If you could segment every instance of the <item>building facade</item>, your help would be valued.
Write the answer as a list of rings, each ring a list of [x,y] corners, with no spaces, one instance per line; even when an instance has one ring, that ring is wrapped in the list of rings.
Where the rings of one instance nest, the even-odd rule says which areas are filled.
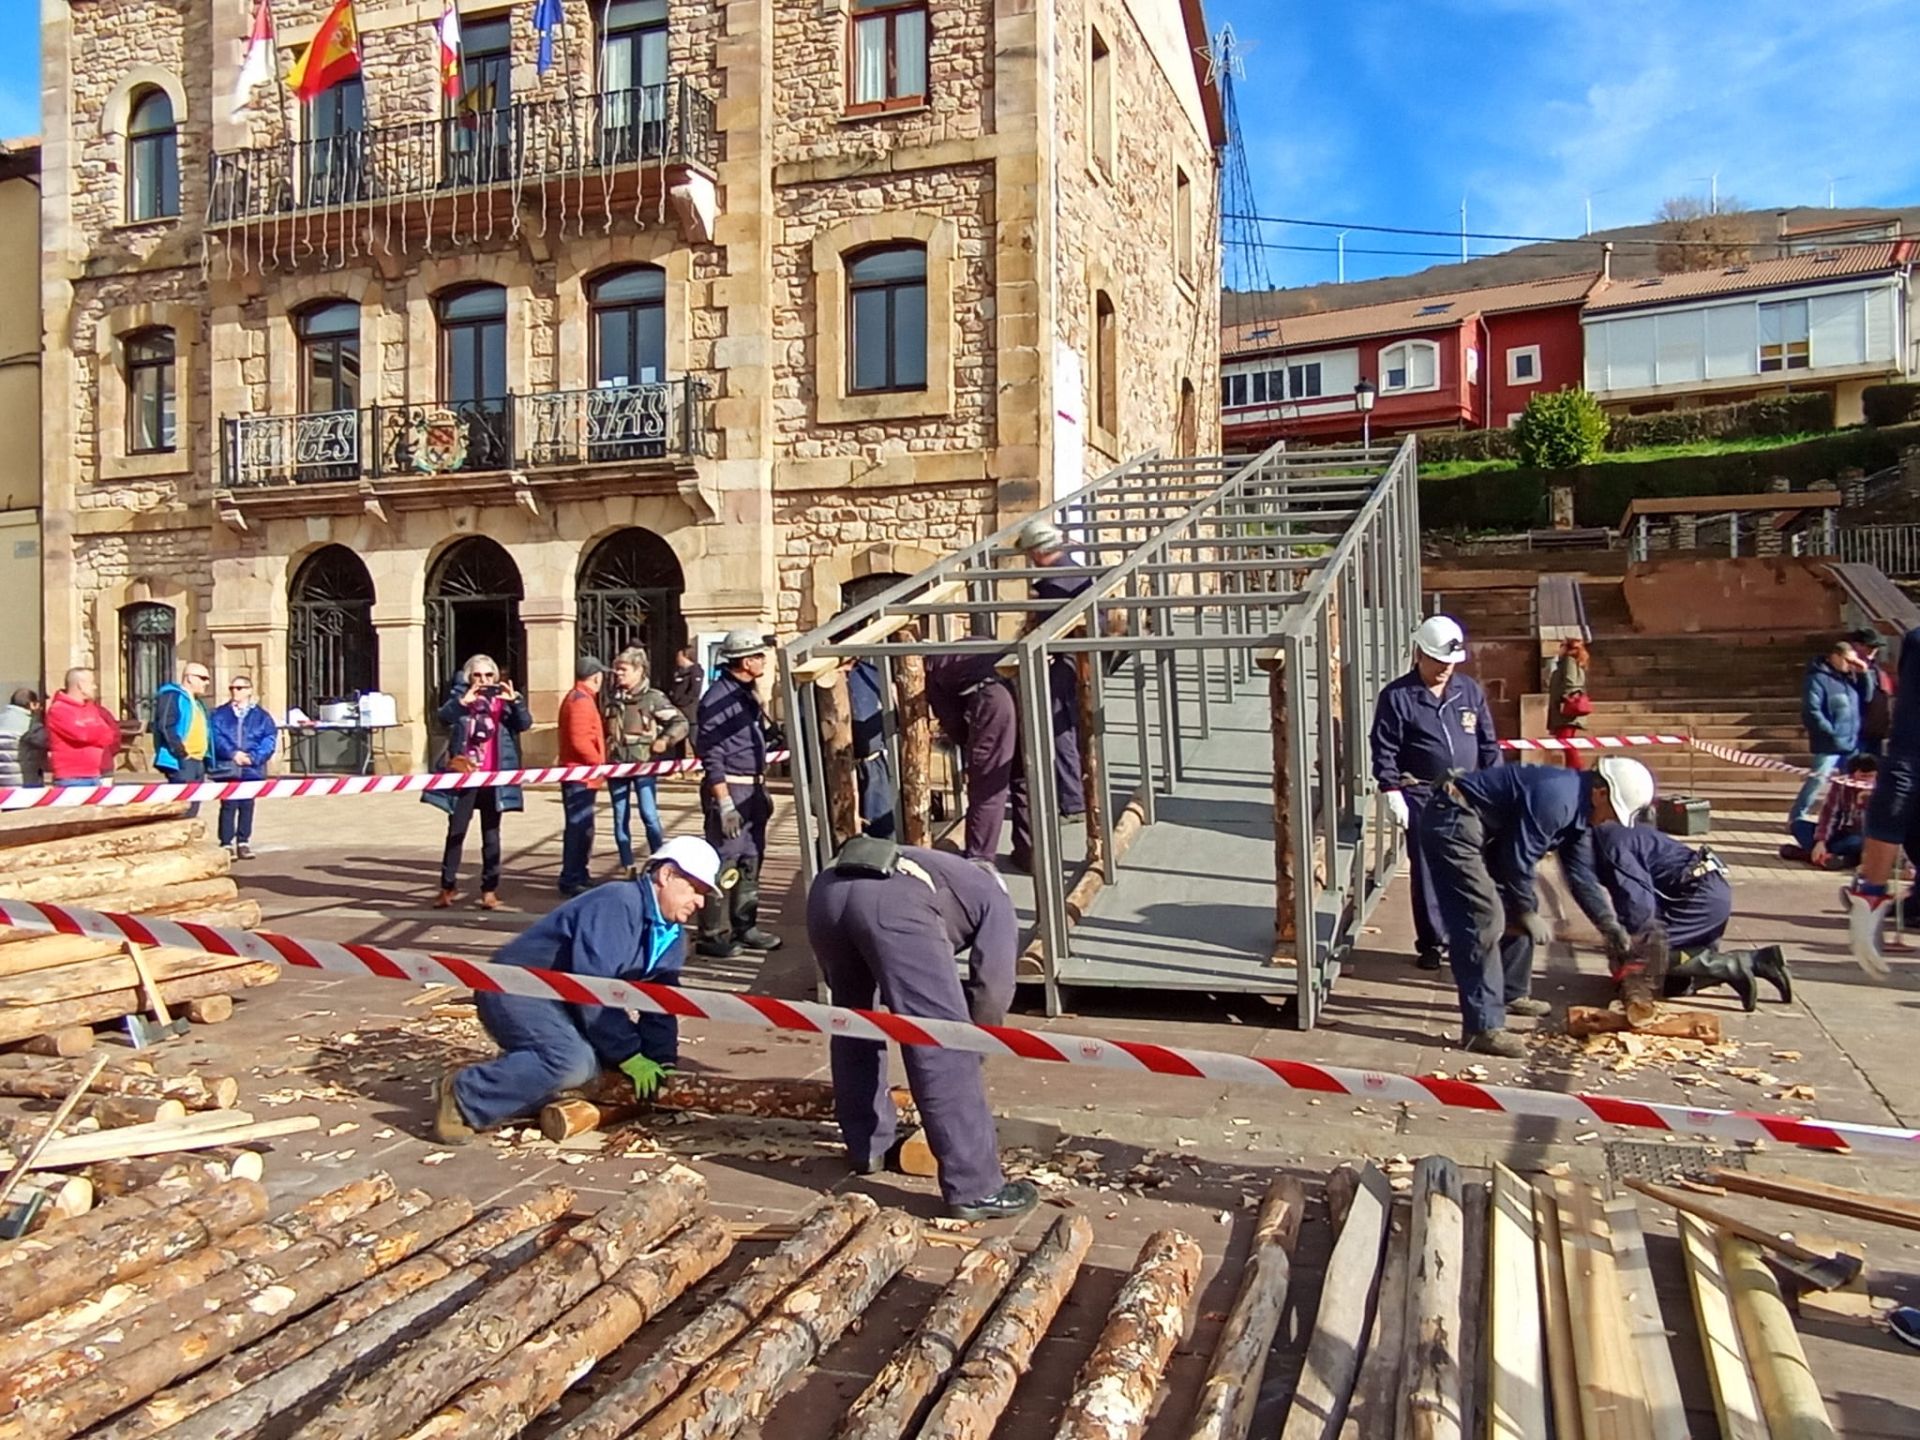
[[[741,625],[789,630],[828,618],[862,579],[913,570],[1131,453],[1217,444],[1217,99],[1207,81],[1199,0],[565,0],[545,65],[533,4],[461,3],[457,95],[442,85],[438,3],[359,4],[361,73],[302,105],[267,82],[234,109],[249,7],[204,0],[47,0],[43,24],[46,144],[43,293],[47,375],[47,669],[97,660],[108,704],[132,714],[179,654],[254,673],[270,703],[307,710],[375,688],[395,697],[400,727],[384,747],[389,764],[419,765],[432,749],[432,709],[469,653],[492,653],[526,689],[545,734],[578,654],[645,644],[661,666],[679,645]],[[281,72],[322,24],[323,0],[277,4]]]
[[[37,139],[0,143],[0,255],[8,262],[0,274],[0,431],[13,447],[0,471],[0,606],[11,622],[0,633],[0,701],[21,686],[40,688],[42,591],[41,581],[40,344],[38,269],[33,259],[39,252],[39,194],[40,148]]]

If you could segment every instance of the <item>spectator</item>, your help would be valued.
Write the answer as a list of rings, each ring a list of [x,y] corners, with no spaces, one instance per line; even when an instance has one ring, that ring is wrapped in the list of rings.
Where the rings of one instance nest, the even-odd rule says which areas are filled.
[[[230,700],[212,711],[210,718],[212,753],[211,775],[219,779],[264,780],[267,766],[276,749],[278,728],[272,716],[257,702],[250,676],[236,675],[229,684]],[[250,846],[255,804],[252,799],[221,800],[218,818],[219,842],[238,859],[254,858]]]
[[[1584,727],[1584,718],[1592,713],[1592,703],[1587,691],[1588,647],[1582,639],[1572,638],[1563,642],[1549,681],[1549,728],[1554,738],[1564,741],[1573,740]],[[1564,762],[1570,769],[1585,769],[1584,761],[1579,751],[1570,749],[1564,752]]]
[[[651,686],[647,653],[636,646],[620,651],[613,663],[614,686],[607,705],[608,759],[617,762],[648,762],[665,760],[681,747],[690,732],[686,717],[664,692]],[[607,781],[612,806],[614,835],[620,860],[630,879],[636,876],[631,830],[631,814],[637,803],[650,854],[658,852],[665,839],[658,808],[656,776],[646,775]]]
[[[211,675],[206,666],[190,661],[182,663],[179,682],[162,685],[154,697],[152,727],[155,744],[155,765],[167,782],[192,783],[205,779],[210,752],[210,730],[207,712],[202,698],[211,684]],[[188,807],[188,818],[198,815],[198,803]]]
[[[704,676],[691,645],[682,645],[676,653],[674,671],[665,690],[668,699],[681,713],[686,722],[689,737],[697,716],[699,700],[704,688]],[[687,742],[685,738],[662,758],[683,759],[687,752]]]
[[[1848,761],[1843,778],[1856,783],[1830,783],[1815,825],[1803,835],[1803,822],[1795,822],[1795,839],[1805,848],[1810,864],[1823,869],[1849,869],[1857,864],[1863,849],[1866,814],[1879,767],[1877,757],[1859,754]]]
[[[41,705],[37,691],[24,687],[14,692],[8,705],[0,709],[0,787],[37,786],[42,784],[42,764],[39,753],[29,738],[36,732]]]
[[[561,701],[558,717],[558,763],[563,766],[606,764],[606,736],[600,701],[606,667],[599,659],[587,655],[577,662],[574,686]],[[558,886],[561,895],[570,898],[591,888],[590,862],[594,835],[595,794],[606,784],[603,777],[561,782],[564,817],[563,850]]]
[[[1856,678],[1861,700],[1861,752],[1877,757],[1883,753],[1891,726],[1895,686],[1893,676],[1880,661],[1885,642],[1877,632],[1869,627],[1851,632],[1848,639],[1863,669]]]
[[[1819,794],[1843,758],[1856,752],[1860,738],[1860,694],[1856,677],[1862,673],[1862,666],[1849,641],[1837,640],[1825,655],[1808,662],[1803,691],[1802,719],[1812,755],[1811,769],[1795,800],[1789,815],[1790,829],[1795,821],[1817,822]]]
[[[450,730],[447,745],[435,769],[462,773],[515,769],[521,766],[519,735],[532,727],[531,713],[511,680],[503,676],[493,657],[479,654],[470,657],[450,685],[448,696],[436,716]],[[515,784],[426,791],[421,799],[447,812],[449,819],[435,908],[451,908],[457,895],[457,876],[467,832],[476,809],[481,815],[482,843],[481,909],[498,910],[501,859],[500,826],[502,813],[524,809],[522,790]]]
[[[98,703],[96,673],[85,667],[75,667],[66,673],[64,689],[50,700],[45,715],[49,775],[56,786],[102,785],[122,742],[120,728],[108,711]]]

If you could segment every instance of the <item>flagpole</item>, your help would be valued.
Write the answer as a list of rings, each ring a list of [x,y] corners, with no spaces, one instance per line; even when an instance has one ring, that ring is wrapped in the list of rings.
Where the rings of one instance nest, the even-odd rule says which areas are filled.
[[[294,141],[290,101],[281,64],[278,22],[272,11],[272,0],[263,0],[268,14],[271,46],[269,59],[275,80],[283,129],[283,139],[289,148],[289,163],[291,167],[292,148]]]

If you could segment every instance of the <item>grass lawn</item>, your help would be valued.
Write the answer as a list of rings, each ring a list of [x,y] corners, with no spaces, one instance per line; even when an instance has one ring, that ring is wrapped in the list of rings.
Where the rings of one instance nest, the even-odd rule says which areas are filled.
[[[1736,439],[1710,440],[1646,447],[1623,451],[1608,451],[1597,457],[1593,464],[1627,464],[1668,459],[1765,451],[1801,443],[1835,433],[1831,431]],[[1505,459],[1455,461],[1433,464],[1421,462],[1420,477],[1437,479],[1519,469],[1519,461]]]

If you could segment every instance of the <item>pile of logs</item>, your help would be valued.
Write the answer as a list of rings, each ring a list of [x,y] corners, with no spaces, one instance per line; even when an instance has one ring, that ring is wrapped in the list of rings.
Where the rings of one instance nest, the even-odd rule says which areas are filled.
[[[149,805],[0,815],[0,896],[252,929],[260,920],[257,904],[239,899],[226,852],[208,838],[204,821],[187,819],[184,805]],[[92,1027],[150,1008],[134,958],[124,944],[81,937],[0,930],[0,1044],[44,1037],[43,1045],[62,1054],[79,1054],[92,1044]],[[139,955],[165,1003],[203,1024],[230,1016],[234,991],[273,982],[279,972],[275,965],[163,948],[143,950]]]

